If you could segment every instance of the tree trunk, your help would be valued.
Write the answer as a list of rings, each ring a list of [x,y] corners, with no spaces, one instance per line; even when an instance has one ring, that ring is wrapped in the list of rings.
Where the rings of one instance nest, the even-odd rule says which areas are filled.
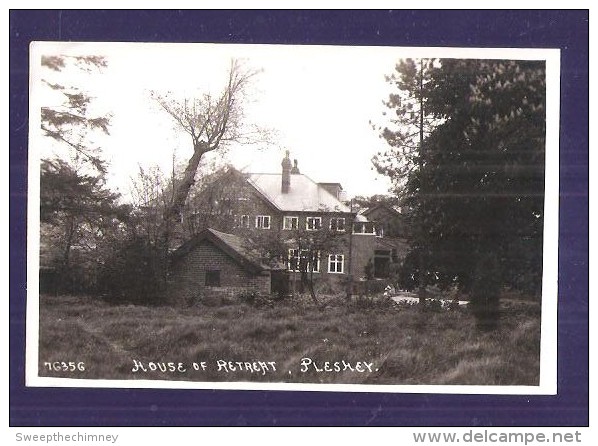
[[[203,145],[195,145],[194,152],[187,165],[181,182],[175,190],[171,204],[165,209],[164,216],[163,226],[161,231],[162,235],[162,241],[166,243],[170,238],[170,233],[173,227],[180,221],[180,217],[184,207],[191,188],[195,180],[195,177],[201,158],[206,151]]]
[[[424,238],[426,235],[424,229],[423,221],[425,220],[425,195],[423,189],[423,169],[424,165],[423,161],[424,157],[423,149],[424,143],[424,113],[423,90],[423,62],[420,58],[419,92],[420,96],[419,135],[419,163],[420,185],[420,201],[422,220],[420,223],[420,244],[421,246],[419,256],[419,290],[418,294],[419,300],[419,304],[422,305],[425,303],[426,295],[426,273],[425,269],[426,265],[426,261],[424,251]]]
[[[498,251],[496,248],[490,248],[477,254],[477,265],[474,272],[471,294],[471,309],[476,319],[477,327],[482,330],[489,331],[494,330],[498,327],[500,316],[499,304],[500,306],[501,276],[499,263],[495,256]]]
[[[308,282],[308,286],[310,293],[310,295],[313,301],[317,307],[320,307],[320,304],[317,298],[314,287],[313,280],[313,268],[310,272],[310,277]]]
[[[60,279],[60,283],[59,287],[61,292],[67,291],[71,291],[71,285],[72,280],[70,272],[70,254],[72,247],[75,230],[76,225],[75,224],[74,218],[70,217],[68,221],[67,226],[65,237],[65,244],[59,274]]]

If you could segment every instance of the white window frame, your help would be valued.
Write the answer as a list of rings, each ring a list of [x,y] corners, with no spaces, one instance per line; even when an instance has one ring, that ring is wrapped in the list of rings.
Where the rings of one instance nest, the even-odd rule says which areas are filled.
[[[257,215],[255,219],[255,227],[259,229],[270,229],[271,227],[271,216],[269,215]],[[265,219],[267,219],[267,224],[268,222],[267,226],[263,223],[266,221]]]
[[[312,271],[311,270],[310,263],[308,263],[307,270],[308,273],[312,272],[314,273],[320,273],[321,261],[321,257],[320,252],[317,252],[316,261],[316,268]],[[309,251],[307,250],[301,250],[304,251]]]
[[[345,232],[346,228],[345,224],[346,222],[344,217],[332,217],[331,216],[329,229],[334,231],[337,232]],[[342,229],[338,229],[338,222],[342,220]],[[333,229],[333,220],[335,224]]]
[[[298,229],[299,225],[299,217],[295,216],[284,216],[283,219],[283,230],[289,230]],[[295,223],[293,228],[292,222],[290,227],[287,226],[287,221],[289,220]]]
[[[287,269],[290,271],[296,272],[300,272],[299,266],[300,258],[299,250],[295,248],[291,248],[288,250],[287,265]],[[291,259],[295,259],[295,267],[293,270],[291,263]]]
[[[306,218],[306,230],[309,231],[316,231],[321,229],[322,227],[322,217],[317,217],[309,216],[307,217]],[[310,228],[310,223],[309,225],[310,220],[313,222],[319,221],[317,227],[314,227]]]
[[[374,226],[372,222],[355,222],[353,226],[353,234],[374,235],[376,234]],[[367,231],[367,226],[368,224],[372,225],[372,229],[371,231]],[[358,226],[362,229],[360,231],[356,231],[354,227]]]
[[[303,252],[307,252],[310,251],[305,249],[301,250],[297,248],[291,248],[288,250],[287,265],[287,270],[294,272],[301,272],[301,261]],[[316,267],[312,273],[320,273],[321,261],[321,257],[320,252],[317,252]],[[291,259],[295,259],[295,264],[296,268],[294,269],[291,268]],[[312,272],[310,264],[308,262],[306,273]]]
[[[333,274],[344,274],[344,254],[330,254],[328,257],[328,273]],[[340,265],[340,272],[338,269]],[[334,266],[334,271],[333,268],[333,264]]]

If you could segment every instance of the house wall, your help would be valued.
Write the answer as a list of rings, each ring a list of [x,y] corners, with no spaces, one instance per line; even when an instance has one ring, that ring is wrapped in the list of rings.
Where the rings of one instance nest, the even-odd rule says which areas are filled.
[[[365,267],[371,258],[373,262],[374,251],[376,242],[376,237],[371,234],[354,234],[352,238],[351,259],[351,270],[354,280],[365,277]]]
[[[169,289],[169,295],[172,303],[180,305],[188,304],[202,298],[227,295],[231,297],[245,291],[250,290],[270,294],[270,273],[267,271],[257,274],[248,271],[237,262],[209,241],[205,240],[184,257],[180,259],[173,265]],[[220,287],[207,287],[205,284],[206,270],[220,270]]]
[[[405,216],[394,212],[393,211],[381,206],[373,209],[365,214],[364,215],[371,221],[376,222],[378,226],[382,226],[384,229],[384,236],[393,237],[406,237],[408,231]]]

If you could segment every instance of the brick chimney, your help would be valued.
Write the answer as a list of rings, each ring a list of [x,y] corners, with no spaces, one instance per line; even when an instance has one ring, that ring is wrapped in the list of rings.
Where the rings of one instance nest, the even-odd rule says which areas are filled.
[[[289,152],[287,149],[286,155],[281,164],[282,168],[282,176],[281,193],[288,193],[290,189],[290,183],[291,165],[291,161],[289,157]]]
[[[298,163],[297,159],[294,159],[294,165],[291,171],[291,174],[300,174],[300,172],[298,168]]]

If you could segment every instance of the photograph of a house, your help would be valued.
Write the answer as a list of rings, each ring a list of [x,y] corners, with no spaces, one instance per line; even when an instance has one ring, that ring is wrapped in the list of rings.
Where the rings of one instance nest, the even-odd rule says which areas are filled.
[[[190,206],[180,226],[192,231],[202,227],[202,232],[194,236],[174,252],[175,262],[171,280],[177,287],[171,294],[172,298],[190,302],[210,291],[220,293],[226,288],[230,294],[252,289],[257,292],[287,294],[293,291],[288,287],[294,283],[287,272],[296,275],[317,273],[317,282],[328,282],[339,287],[347,283],[344,277],[364,277],[367,264],[371,263],[370,278],[389,279],[391,262],[397,263],[405,256],[406,234],[384,237],[382,222],[368,220],[365,213],[378,216],[388,224],[399,225],[403,216],[392,208],[383,214],[375,209],[388,209],[380,206],[359,212],[344,195],[341,183],[317,183],[299,171],[297,159],[292,165],[288,151],[281,161],[281,173],[241,173],[230,170],[224,173],[229,186],[236,181],[234,197],[220,197],[219,208],[210,207],[211,215]],[[249,260],[253,254],[254,262],[246,265],[249,269],[262,262],[264,257],[276,261],[269,266],[263,266],[252,275],[238,260],[233,267],[235,253]],[[220,228],[218,218],[224,211],[227,217]],[[227,252],[226,247],[232,250],[224,264],[222,255]],[[206,221],[211,221],[213,227],[204,229]],[[232,233],[220,233],[217,229],[228,230]],[[185,219],[192,220],[185,226]],[[182,239],[189,237],[183,232]],[[271,274],[275,275],[273,283]]]
[[[341,390],[352,384],[357,391],[445,391],[458,384],[460,392],[553,392],[555,353],[546,348],[556,305],[551,261],[545,259],[547,245],[554,254],[553,205],[545,194],[548,175],[554,174],[554,143],[547,144],[551,84],[559,77],[549,67],[554,53],[473,53],[397,48],[182,44],[34,43],[31,55],[31,94],[29,238],[31,330],[27,374],[29,385],[53,385],[55,379],[74,378],[125,386],[261,388],[276,383],[297,390]],[[192,61],[202,59],[200,74]]]

